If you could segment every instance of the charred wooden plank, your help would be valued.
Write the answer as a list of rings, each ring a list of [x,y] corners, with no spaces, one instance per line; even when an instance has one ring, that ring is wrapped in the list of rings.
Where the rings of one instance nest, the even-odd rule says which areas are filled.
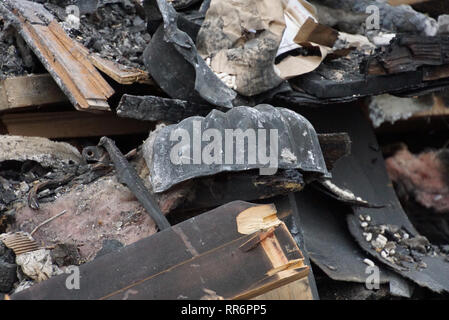
[[[155,85],[148,72],[137,68],[131,67],[126,66],[117,62],[113,61],[103,58],[97,53],[92,53],[85,47],[81,43],[73,41],[73,43],[88,59],[96,68],[104,73],[119,84],[130,85],[136,83],[140,83],[144,84]]]
[[[424,81],[423,71],[421,68],[416,71],[404,72],[393,74],[369,75],[365,76],[360,74],[343,81],[337,81],[333,79],[323,78],[320,73],[312,72],[303,76],[293,80],[296,87],[301,88],[308,93],[317,97],[323,104],[349,102],[367,96],[378,95],[387,93],[404,96],[419,96],[441,90],[449,85],[449,78],[444,78],[431,81]],[[298,94],[295,91],[295,95],[285,96],[280,96],[281,100],[298,105],[308,105],[302,98],[294,96]],[[347,73],[344,69],[342,73]]]
[[[117,109],[117,114],[121,117],[129,118],[146,121],[156,121],[177,122],[191,116],[200,115],[205,116],[214,108],[210,106],[187,101],[160,97],[156,96],[136,96],[125,94],[122,98]]]
[[[360,52],[353,52],[349,58],[343,58],[327,61],[321,65],[317,70],[291,80],[290,83],[295,90],[303,91],[315,97],[322,103],[336,102],[353,98],[358,98],[386,93],[414,96],[426,94],[447,87],[449,80],[447,68],[449,64],[449,36],[440,36],[430,37],[410,35],[400,35],[390,45],[383,47],[373,55],[367,56]],[[315,103],[312,99],[297,92],[289,96],[285,94],[277,96],[282,99],[303,104],[309,99],[311,103]]]
[[[65,284],[66,276],[58,276],[36,285],[29,289],[11,296],[12,299],[197,299],[205,298],[244,299],[256,297],[269,291],[307,276],[309,269],[304,263],[304,258],[296,243],[283,222],[276,217],[276,208],[272,205],[259,205],[238,201],[223,206],[177,225],[126,247],[114,253],[100,257],[80,267],[80,290],[68,290]],[[274,227],[273,235],[264,238],[254,249],[246,252],[238,248],[260,231]]]
[[[89,61],[98,69],[103,72],[110,77],[115,81],[120,84],[128,85],[136,83],[154,84],[149,75],[148,72],[135,68],[128,67],[112,61],[110,61],[99,56],[98,54],[93,53],[88,55]]]
[[[415,0],[420,2],[413,4],[412,3],[413,8],[418,11],[421,12],[425,13],[431,17],[435,18],[436,20],[441,15],[447,14],[449,11],[449,4],[447,1],[435,0]]]
[[[391,74],[416,71],[423,66],[439,66],[449,64],[449,36],[441,36],[429,37],[414,35],[400,35],[395,38],[389,46],[382,48],[380,52],[366,60],[362,67],[366,74],[376,75]]]

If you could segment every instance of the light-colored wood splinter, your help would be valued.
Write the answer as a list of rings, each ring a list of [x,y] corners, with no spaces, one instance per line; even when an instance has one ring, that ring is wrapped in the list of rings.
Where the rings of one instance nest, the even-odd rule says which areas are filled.
[[[301,258],[289,260],[284,251],[275,233],[277,228],[287,229],[284,223],[278,219],[276,207],[272,204],[266,205],[255,206],[245,210],[238,214],[236,220],[238,232],[242,234],[256,234],[238,248],[246,252],[255,249],[259,244],[273,267],[267,271],[265,281],[256,288],[243,293],[232,299],[245,299],[258,296],[258,293],[266,292],[277,289],[295,280],[301,279],[307,276],[309,272],[309,268],[304,262],[304,258],[296,243],[287,249],[290,253],[294,252],[296,256]],[[311,298],[310,289],[306,280],[305,286],[307,289],[302,295],[308,299]],[[291,287],[285,290],[291,290],[295,287]]]
[[[248,235],[259,231],[268,229],[272,227],[276,227],[282,223],[278,218],[276,214],[277,213],[276,208],[272,203],[267,205],[263,205],[252,207],[240,213],[237,217],[237,229],[239,233]]]

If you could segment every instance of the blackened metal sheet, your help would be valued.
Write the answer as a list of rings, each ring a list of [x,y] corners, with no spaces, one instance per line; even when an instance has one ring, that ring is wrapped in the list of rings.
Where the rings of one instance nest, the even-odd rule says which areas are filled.
[[[268,105],[259,105],[253,108],[247,107],[236,107],[225,113],[214,109],[207,117],[192,117],[184,120],[178,124],[167,126],[153,133],[144,146],[145,159],[150,170],[150,181],[155,192],[163,192],[178,183],[193,178],[215,174],[226,171],[240,171],[270,167],[270,163],[263,165],[258,156],[255,162],[249,160],[248,154],[251,150],[248,146],[248,139],[244,139],[243,158],[242,164],[236,164],[236,139],[234,139],[232,164],[225,164],[226,157],[225,152],[226,129],[234,130],[239,129],[244,132],[248,129],[252,129],[256,136],[262,137],[261,129],[265,129],[265,142],[261,141],[255,146],[256,154],[265,146],[265,155],[274,155],[279,169],[299,169],[303,171],[316,173],[320,176],[329,176],[317,135],[312,125],[302,116],[290,110],[283,108],[278,108]],[[206,141],[201,141],[201,134],[210,129],[215,129],[221,137],[222,164],[205,164],[200,157],[199,164],[194,164],[194,157],[200,156],[205,147],[212,142]],[[181,157],[188,160],[190,164],[174,164],[171,158],[171,153],[180,143],[180,138],[177,133],[184,129],[191,141],[182,150],[189,150]],[[272,129],[277,131],[278,152],[276,156],[270,149],[273,144],[271,137]],[[198,141],[200,148],[195,154],[194,144]],[[194,132],[194,126],[200,127],[199,134]],[[175,141],[169,141],[173,134]]]
[[[170,76],[171,72],[175,71],[178,75],[178,79],[182,79],[183,72],[186,72],[185,76],[193,78],[195,84],[194,89],[203,99],[214,105],[223,107],[232,108],[232,102],[237,96],[236,92],[225,85],[212,71],[198,53],[195,44],[190,35],[178,27],[178,14],[170,3],[164,0],[157,0],[158,7],[163,19],[163,31],[161,26],[156,32],[148,48],[144,53],[144,62],[151,75],[166,92],[174,98],[192,100],[182,94],[187,91],[181,89],[189,86],[189,82],[175,81],[172,85],[170,82],[176,80],[177,78]],[[189,69],[186,64],[192,66]],[[177,72],[178,68],[182,72]],[[180,89],[176,88],[178,85]]]
[[[404,270],[397,265],[390,263],[371,247],[370,243],[366,241],[363,235],[363,230],[360,226],[359,214],[370,215],[372,225],[395,225],[406,229],[412,238],[419,234],[409,220],[402,208],[397,198],[392,184],[387,175],[382,155],[370,123],[363,115],[360,109],[356,106],[337,106],[339,107],[326,109],[326,117],[322,117],[322,110],[304,110],[304,114],[313,122],[319,131],[332,132],[338,132],[344,130],[348,132],[353,142],[351,155],[336,164],[332,172],[333,182],[355,192],[359,196],[371,203],[385,204],[383,209],[357,208],[353,209],[353,214],[347,215],[348,225],[351,233],[362,248],[373,257],[387,265],[396,272],[422,286],[437,292],[449,291],[449,264],[443,256],[423,256],[422,260],[427,267],[418,269],[416,263],[408,265],[411,270]]]
[[[195,90],[195,71],[192,65],[187,62],[184,58],[175,48],[171,43],[164,41],[164,27],[161,25],[152,36],[152,38],[143,55],[143,59],[146,67],[151,76],[168,96],[175,99],[185,100],[196,103],[205,103],[205,100]],[[188,34],[194,33],[194,30],[190,30],[190,24],[183,19],[179,19],[179,25],[182,30]],[[159,54],[164,51],[163,55]]]

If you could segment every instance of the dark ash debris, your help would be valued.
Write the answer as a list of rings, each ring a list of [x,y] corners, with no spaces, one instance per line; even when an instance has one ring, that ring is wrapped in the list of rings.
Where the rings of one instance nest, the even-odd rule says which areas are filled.
[[[101,57],[124,65],[130,67],[144,69],[142,54],[151,38],[147,31],[146,26],[145,18],[140,16],[135,4],[127,0],[122,0],[118,1],[101,1],[98,5],[97,9],[92,13],[87,13],[80,16],[80,30],[72,28],[65,22],[68,16],[63,6],[59,6],[61,1],[55,1],[59,4],[50,3],[45,4],[46,9],[56,16],[61,23],[68,34],[74,39],[82,44],[92,52],[98,53]]]

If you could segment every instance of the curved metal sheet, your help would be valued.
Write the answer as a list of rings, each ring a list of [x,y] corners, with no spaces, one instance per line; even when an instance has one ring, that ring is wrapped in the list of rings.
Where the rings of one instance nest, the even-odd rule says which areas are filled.
[[[283,108],[276,108],[267,104],[254,107],[236,107],[225,113],[215,109],[205,117],[190,117],[175,125],[167,126],[152,133],[144,146],[144,153],[150,172],[150,180],[154,192],[163,192],[176,184],[196,177],[212,175],[226,171],[240,171],[265,168],[294,169],[299,169],[304,172],[313,172],[320,176],[329,176],[316,132],[308,120],[293,111]],[[213,143],[216,147],[218,156],[210,164],[206,164],[204,158],[211,154],[216,155],[210,148]],[[239,162],[236,156],[238,147],[243,159]],[[172,156],[182,159],[183,163],[176,164]],[[232,154],[226,146],[226,142],[232,143]],[[270,160],[264,162],[260,153],[267,156]],[[255,146],[247,140],[258,141]],[[207,134],[212,134],[212,139],[206,139]],[[235,133],[240,138],[235,138],[230,135]],[[245,134],[252,139],[243,138]]]

